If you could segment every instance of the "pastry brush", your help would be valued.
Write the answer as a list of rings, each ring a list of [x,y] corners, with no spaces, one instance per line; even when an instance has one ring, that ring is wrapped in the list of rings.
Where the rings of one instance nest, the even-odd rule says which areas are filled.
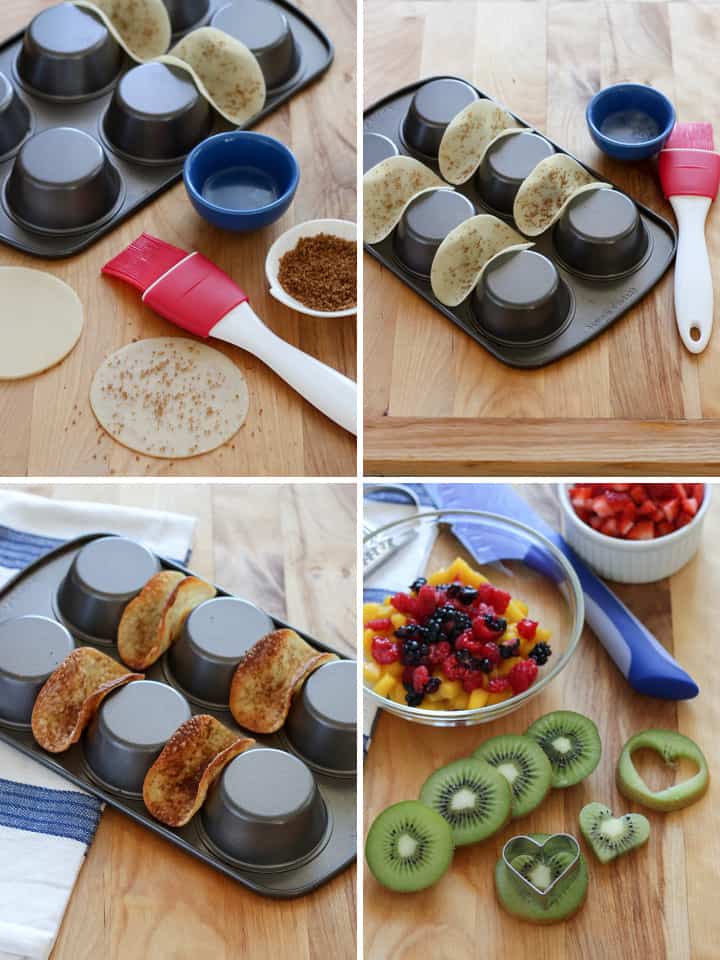
[[[231,278],[198,252],[189,253],[150,235],[144,234],[102,268],[102,273],[122,280],[140,291],[144,302],[161,316],[184,330],[203,338],[214,337],[243,348],[260,359],[310,403],[347,431],[356,434],[357,388],[353,381],[279,338],[263,323],[251,307],[247,295]]]
[[[684,345],[692,353],[702,353],[709,341],[713,320],[713,285],[704,229],[709,208],[717,193],[720,182],[720,155],[714,151],[713,130],[711,123],[685,123],[676,125],[659,156],[658,169],[663,193],[672,205],[678,225],[678,245],[675,272],[674,300],[677,326]]]

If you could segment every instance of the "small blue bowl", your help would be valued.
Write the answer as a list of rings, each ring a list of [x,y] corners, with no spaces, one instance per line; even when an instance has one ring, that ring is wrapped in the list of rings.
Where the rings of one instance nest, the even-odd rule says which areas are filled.
[[[294,154],[282,143],[266,135],[247,131],[234,131],[213,136],[198,144],[185,161],[184,180],[187,192],[196,211],[212,225],[229,231],[248,232],[263,228],[277,221],[287,210],[295,195],[300,180],[300,169]]]
[[[613,158],[624,161],[638,161],[654,156],[662,149],[675,124],[676,116],[673,105],[665,95],[650,86],[637,83],[618,83],[599,91],[589,102],[586,112],[586,120],[593,140],[602,151]]]

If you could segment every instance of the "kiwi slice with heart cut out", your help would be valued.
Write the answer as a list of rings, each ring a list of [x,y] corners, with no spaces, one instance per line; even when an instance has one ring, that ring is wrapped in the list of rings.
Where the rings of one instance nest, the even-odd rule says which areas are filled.
[[[488,740],[473,752],[473,756],[486,761],[505,777],[511,789],[512,797],[512,818],[524,817],[543,801],[551,786],[552,768],[549,760],[542,748],[530,737],[518,735],[500,735]]]
[[[420,800],[442,816],[450,825],[456,846],[479,842],[496,833],[511,816],[511,791],[506,779],[485,761],[469,757],[451,763],[437,770],[426,780],[421,789]]]
[[[567,919],[579,910],[585,899],[588,886],[588,873],[586,861],[580,852],[577,870],[569,882],[560,881],[561,885],[550,892],[542,903],[535,899],[531,891],[525,888],[509,869],[501,856],[497,862],[495,870],[495,883],[497,896],[500,903],[508,912],[521,919],[541,924],[551,924]],[[540,889],[545,889],[568,867],[572,859],[570,854],[558,854],[548,857],[539,850],[537,855],[524,855],[516,857],[512,862],[513,867]],[[550,838],[548,834],[527,834],[541,844]]]
[[[599,802],[591,802],[581,809],[579,820],[581,830],[596,856],[601,863],[606,863],[646,843],[650,832],[650,825],[646,817],[640,814],[631,813],[616,817],[609,808]]]
[[[590,718],[572,711],[555,711],[540,718],[528,727],[526,734],[538,743],[549,759],[552,769],[552,787],[557,788],[564,788],[581,782],[596,768],[601,758],[602,746],[597,726]]]
[[[688,737],[675,731],[652,729],[637,733],[626,742],[618,761],[616,775],[618,789],[625,796],[651,809],[667,812],[683,808],[699,800],[708,787],[709,777],[707,762],[700,748]],[[660,791],[652,791],[635,768],[632,757],[633,752],[642,748],[648,748],[657,752],[668,765],[674,766],[678,759],[686,759],[697,764],[697,772],[687,780]]]
[[[412,892],[421,890],[433,885],[443,876],[451,863],[454,849],[452,830],[445,819],[420,801],[413,800],[398,803],[381,812],[371,826],[367,836],[365,850],[368,866],[378,882],[389,889],[400,892]]]

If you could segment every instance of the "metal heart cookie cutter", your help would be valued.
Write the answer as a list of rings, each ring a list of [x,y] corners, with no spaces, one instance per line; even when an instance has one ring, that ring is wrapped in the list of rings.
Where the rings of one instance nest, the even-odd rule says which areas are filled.
[[[528,893],[541,906],[545,906],[551,893],[557,892],[560,887],[564,890],[580,866],[580,848],[576,838],[568,834],[554,834],[541,843],[526,835],[514,837],[507,841],[503,848],[502,859],[518,887]],[[545,863],[558,854],[572,854],[572,859],[556,878],[544,889],[538,887],[514,866],[512,861],[522,856],[528,856],[534,859],[540,855]]]

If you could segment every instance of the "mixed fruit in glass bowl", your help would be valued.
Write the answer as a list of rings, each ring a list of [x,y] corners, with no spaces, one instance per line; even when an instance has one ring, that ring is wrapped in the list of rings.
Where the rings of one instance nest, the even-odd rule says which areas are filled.
[[[414,582],[407,590],[385,598],[384,603],[365,603],[363,615],[364,679],[376,694],[396,703],[432,711],[477,709],[506,701],[528,690],[552,655],[550,631],[533,618],[525,603],[492,583],[461,558],[457,558],[450,565]]]

